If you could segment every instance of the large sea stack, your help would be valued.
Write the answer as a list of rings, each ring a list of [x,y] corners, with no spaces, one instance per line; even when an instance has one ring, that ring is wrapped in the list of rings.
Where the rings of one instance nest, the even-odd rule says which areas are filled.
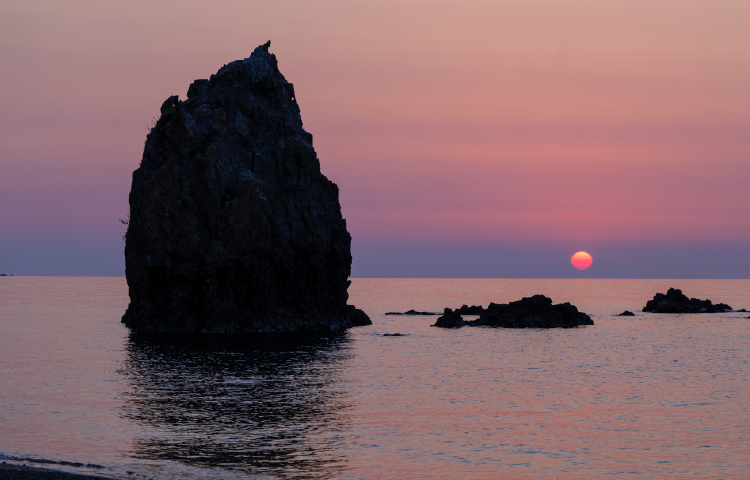
[[[255,49],[250,57],[224,66],[207,80],[197,80],[190,85],[185,102],[173,95],[161,105],[161,116],[147,136],[142,161],[133,174],[125,252],[130,304],[122,320],[133,331],[196,332],[255,332],[307,330],[335,330],[372,323],[364,312],[347,305],[351,259],[351,239],[341,214],[337,186],[321,174],[319,161],[312,145],[312,135],[304,130],[293,86],[279,71],[275,55],[268,53],[270,42]]]

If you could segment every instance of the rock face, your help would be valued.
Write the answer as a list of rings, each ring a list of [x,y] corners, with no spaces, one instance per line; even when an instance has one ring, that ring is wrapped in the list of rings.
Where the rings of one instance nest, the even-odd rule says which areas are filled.
[[[364,312],[347,305],[351,260],[350,237],[340,210],[337,186],[320,173],[320,164],[312,145],[312,135],[304,131],[294,89],[278,69],[276,57],[268,52],[270,42],[255,49],[250,57],[224,66],[208,80],[196,80],[189,88],[185,102],[172,95],[161,107],[161,117],[147,136],[141,165],[133,174],[125,252],[127,279],[131,301],[122,321],[134,331],[243,332],[337,329],[372,323]]]
[[[682,293],[679,289],[670,288],[666,294],[656,293],[653,299],[648,301],[642,312],[663,313],[714,313],[728,311],[732,310],[731,306],[721,303],[715,305],[709,300],[702,300],[695,298],[689,298]]]
[[[446,308],[443,316],[439,317],[434,326],[446,328],[457,328],[463,326],[485,326],[511,328],[569,328],[581,325],[593,325],[591,318],[586,314],[578,311],[577,307],[567,303],[553,305],[551,299],[542,295],[536,295],[506,304],[498,304],[492,303],[482,312],[477,320],[464,322],[458,308],[456,311]]]

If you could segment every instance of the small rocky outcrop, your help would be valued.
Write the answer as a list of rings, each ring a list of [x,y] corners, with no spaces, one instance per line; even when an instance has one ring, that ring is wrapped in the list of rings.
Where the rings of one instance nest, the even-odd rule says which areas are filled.
[[[411,309],[405,312],[386,312],[385,315],[406,316],[431,316],[440,315],[439,313],[422,311],[416,311]]]
[[[620,314],[617,315],[620,316],[635,316],[635,314],[633,312],[629,311],[626,310]]]
[[[712,313],[723,312],[733,310],[730,306],[722,303],[714,304],[709,300],[702,300],[695,298],[689,298],[679,289],[670,288],[666,294],[656,293],[653,299],[648,301],[642,312],[661,313]]]
[[[438,318],[436,322],[433,326],[444,328],[457,328],[461,327],[470,323],[463,320],[461,314],[449,308],[444,308],[444,314]]]
[[[589,315],[578,311],[577,307],[568,303],[553,305],[551,299],[542,295],[535,295],[507,304],[498,304],[492,303],[482,312],[477,320],[465,321],[459,312],[446,308],[444,315],[438,318],[434,326],[445,328],[457,328],[463,326],[483,326],[513,328],[570,328],[582,325],[594,325]]]
[[[512,328],[569,328],[581,325],[593,325],[591,318],[586,314],[578,311],[577,307],[567,302],[562,304],[553,305],[551,298],[541,295],[536,295],[506,304],[497,304],[491,303],[475,323],[479,325]]]
[[[184,102],[172,95],[161,105],[161,116],[148,134],[140,166],[133,174],[125,252],[130,304],[122,320],[133,331],[244,332],[339,329],[372,323],[365,313],[347,304],[351,259],[351,238],[341,214],[338,186],[322,175],[311,134],[304,130],[294,88],[279,71],[276,56],[268,52],[270,42],[255,49],[250,57],[227,64],[208,79],[192,82]]]

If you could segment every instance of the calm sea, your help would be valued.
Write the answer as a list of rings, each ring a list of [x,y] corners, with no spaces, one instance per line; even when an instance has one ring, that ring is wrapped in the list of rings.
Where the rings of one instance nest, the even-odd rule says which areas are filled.
[[[316,335],[243,337],[197,336],[132,336],[119,322],[128,302],[125,278],[1,277],[0,286],[0,455],[6,462],[44,461],[49,467],[131,478],[277,478],[366,479],[389,478],[749,478],[750,468],[750,313],[663,315],[639,313],[648,298],[673,286],[689,295],[750,310],[750,280],[533,280],[511,279],[353,279],[350,301],[371,315],[373,326]],[[386,311],[429,310],[516,300],[539,292],[591,314],[596,325],[565,330],[431,329],[436,317],[384,317]],[[636,317],[615,316],[626,309],[636,312]]]

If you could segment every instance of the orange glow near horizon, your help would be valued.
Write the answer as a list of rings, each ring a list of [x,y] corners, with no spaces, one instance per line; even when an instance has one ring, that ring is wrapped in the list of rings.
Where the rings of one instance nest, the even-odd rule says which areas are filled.
[[[581,270],[586,270],[592,265],[593,259],[591,255],[584,251],[580,251],[571,256],[571,263],[576,269]]]

